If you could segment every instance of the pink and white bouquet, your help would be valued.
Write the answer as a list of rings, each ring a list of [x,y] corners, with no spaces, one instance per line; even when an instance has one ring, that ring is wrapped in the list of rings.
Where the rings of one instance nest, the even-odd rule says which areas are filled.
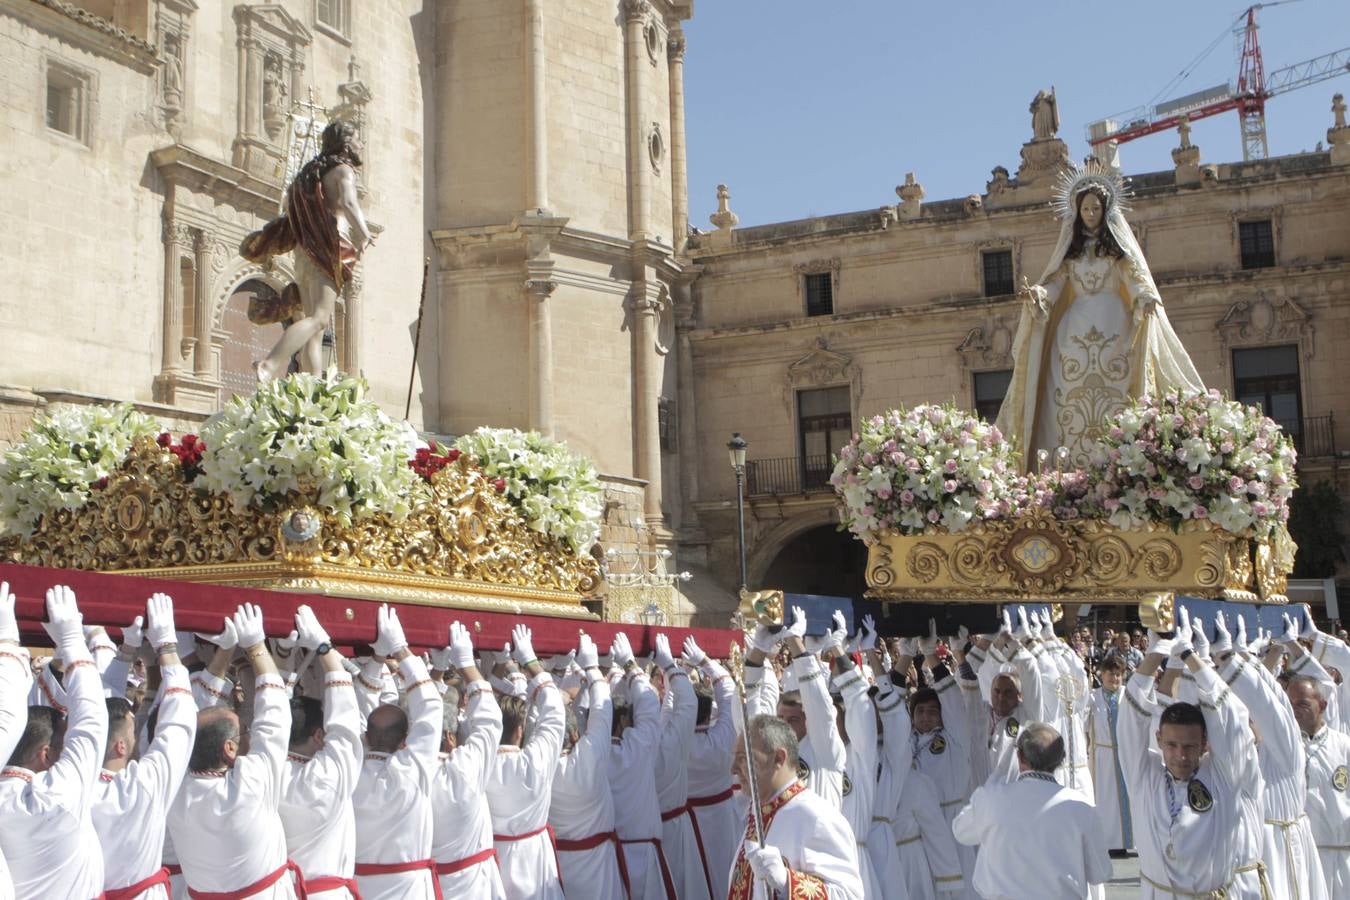
[[[1015,452],[996,427],[950,404],[918,406],[910,410],[895,410],[867,419],[849,444],[842,448],[830,480],[841,502],[841,521],[852,533],[870,545],[886,533],[913,534],[939,528],[956,533],[982,521],[1008,517],[1026,504],[1026,481],[1019,476]]]

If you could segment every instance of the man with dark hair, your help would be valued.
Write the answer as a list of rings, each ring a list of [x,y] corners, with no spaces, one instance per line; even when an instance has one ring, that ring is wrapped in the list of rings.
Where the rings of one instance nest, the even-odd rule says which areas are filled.
[[[309,898],[335,899],[356,894],[354,846],[355,820],[351,799],[359,772],[361,755],[360,720],[353,683],[327,633],[309,606],[301,605],[295,614],[296,636],[299,649],[316,654],[323,673],[323,702],[297,695],[291,699],[292,723],[286,764],[283,774],[279,811],[290,856],[302,873]]]
[[[234,631],[255,676],[253,719],[246,736],[241,735],[239,718],[229,707],[201,710],[187,776],[169,812],[169,826],[174,836],[174,845],[190,894],[228,893],[243,897],[284,898],[294,896],[299,876],[287,855],[285,836],[278,809],[291,720],[285,686],[267,647],[262,611],[256,604],[242,604],[232,618]]]
[[[1328,896],[1335,898],[1350,896],[1350,735],[1328,727],[1325,715],[1328,703],[1325,687],[1312,677],[1296,674],[1285,688],[1302,735],[1307,757],[1306,810],[1318,851]]]
[[[28,708],[25,701],[33,679],[32,662],[26,650],[22,647],[15,612],[15,600],[7,582],[0,582],[0,760],[9,760],[16,746],[25,732],[28,718]],[[13,897],[13,887],[5,857],[0,853],[0,896]]]
[[[702,684],[696,691],[699,704],[697,722],[689,756],[689,793],[688,804],[705,852],[713,897],[717,900],[726,897],[729,871],[735,852],[736,842],[742,829],[732,786],[731,764],[738,736],[734,713],[737,702],[735,683],[726,669],[702,650],[691,636],[686,640],[682,656],[687,665],[700,669],[711,690]]]
[[[1089,716],[1087,734],[1093,771],[1095,808],[1109,849],[1115,854],[1125,854],[1133,845],[1128,797],[1119,761],[1117,724],[1123,697],[1122,684],[1128,668],[1121,656],[1110,656],[1103,661],[1100,668],[1101,686],[1093,690],[1089,700]]]
[[[615,811],[608,780],[612,717],[611,689],[600,669],[598,651],[591,638],[582,633],[575,657],[585,679],[577,698],[585,701],[586,717],[584,734],[575,712],[576,702],[568,709],[564,747],[553,783],[548,819],[556,835],[562,882],[569,895],[576,897],[624,897],[624,879],[620,865],[618,837],[614,829]]]
[[[62,662],[68,707],[65,718],[50,708],[30,709],[26,728],[0,775],[0,846],[5,847],[16,898],[95,897],[103,893],[105,865],[91,818],[94,788],[107,737],[107,715],[102,682],[84,638],[81,615],[72,589],[58,585],[46,593],[48,621],[44,626],[53,639]]]
[[[366,751],[353,799],[356,827],[356,875],[363,900],[429,900],[439,896],[435,863],[432,857],[433,823],[431,787],[437,763],[443,717],[440,697],[421,658],[412,654],[396,611],[384,604],[377,613],[377,637],[371,649],[382,666],[385,659],[395,659],[406,691],[408,711],[391,704],[379,706],[367,717]]]
[[[960,843],[979,847],[973,886],[984,898],[1085,900],[1092,886],[1110,881],[1112,868],[1094,811],[1081,793],[1056,783],[1055,772],[1065,759],[1065,742],[1052,726],[1033,721],[1020,730],[1016,743],[1019,777],[1012,783],[990,783],[978,788],[953,823],[954,836]]]
[[[494,900],[505,895],[496,861],[491,820],[485,791],[488,778],[492,772],[502,732],[502,717],[488,681],[476,666],[470,631],[456,620],[449,628],[448,665],[459,673],[467,702],[464,739],[452,745],[454,735],[447,733],[432,783],[433,839],[432,852],[443,897]],[[446,690],[444,720],[449,730],[455,728],[456,718],[450,704],[451,689]]]
[[[502,742],[485,786],[494,834],[494,842],[507,898],[537,898],[541,900],[562,900],[563,894],[547,819],[551,792],[563,741],[564,717],[562,695],[533,652],[531,629],[522,624],[513,628],[512,652],[529,679],[528,703],[524,706],[509,702],[519,698],[502,698],[503,722]]]
[[[610,677],[614,692],[628,698],[629,703],[616,703],[609,767],[609,784],[615,812],[615,825],[629,877],[632,898],[655,898],[674,895],[673,881],[661,845],[661,824],[655,784],[655,763],[661,730],[661,703],[645,672],[636,663],[629,640],[623,632],[617,632],[609,653],[615,668]]]
[[[1221,895],[1252,897],[1262,895],[1262,864],[1245,858],[1250,845],[1244,830],[1246,810],[1262,805],[1263,782],[1247,711],[1209,665],[1195,652],[1183,607],[1174,639],[1157,638],[1126,686],[1126,700],[1118,725],[1120,761],[1129,795],[1144,897],[1200,896]],[[1175,654],[1193,675],[1202,706],[1175,702],[1162,711],[1156,732],[1150,733],[1159,701],[1155,693],[1154,676],[1165,660]]]
[[[737,743],[734,767],[742,785],[756,785],[764,834],[756,834],[752,815],[732,868],[729,900],[748,900],[756,896],[756,881],[766,887],[770,897],[829,897],[833,900],[862,900],[864,892],[859,866],[859,844],[848,821],[832,804],[807,787],[798,777],[798,742],[795,732],[783,719],[762,714],[749,720],[747,726],[753,770],[741,741]]]
[[[160,896],[153,889],[157,884],[167,893],[169,885],[168,871],[161,866],[166,817],[187,771],[188,757],[196,733],[197,713],[186,669],[178,658],[172,599],[160,592],[149,597],[143,635],[156,655],[162,680],[154,736],[148,748],[136,758],[136,720],[129,703],[121,698],[108,699],[109,729],[103,766],[91,815],[104,853],[106,898],[115,900]]]

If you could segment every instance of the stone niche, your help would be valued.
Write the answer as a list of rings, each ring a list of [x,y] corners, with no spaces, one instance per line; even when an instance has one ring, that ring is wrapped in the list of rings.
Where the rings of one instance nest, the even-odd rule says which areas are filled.
[[[305,53],[312,39],[310,31],[278,4],[236,5],[234,12],[237,34],[238,60],[238,124],[233,146],[233,164],[253,176],[270,180],[280,180],[284,159],[289,114],[296,99],[303,94]]]

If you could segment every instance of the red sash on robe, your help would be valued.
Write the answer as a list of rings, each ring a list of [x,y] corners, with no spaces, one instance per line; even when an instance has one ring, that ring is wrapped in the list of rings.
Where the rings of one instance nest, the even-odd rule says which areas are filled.
[[[671,821],[684,814],[688,814],[690,821],[708,891],[709,898],[713,896],[709,867],[702,835],[697,819],[692,810],[692,800],[684,805],[663,813],[661,817],[663,822]],[[726,795],[730,797],[730,791]]]
[[[441,890],[435,862],[431,859],[424,859],[397,863],[382,864],[378,863],[356,863],[354,873],[358,876],[375,876],[393,874],[399,874],[424,870],[430,873],[435,900],[443,900],[443,895]]]
[[[498,857],[495,848],[490,847],[486,849],[459,860],[445,863],[437,863],[435,867],[438,875],[447,875],[454,874],[490,860],[494,860]]]
[[[340,876],[321,876],[314,878],[308,878],[304,880],[305,891],[309,894],[316,894],[345,888],[355,900],[363,900],[358,884],[354,878],[344,878]]]
[[[148,877],[125,887],[105,890],[106,900],[133,900],[155,885],[162,885],[165,889],[166,894],[171,894],[170,885],[170,873],[167,868],[161,867]]]
[[[493,835],[494,842],[515,842],[524,840],[546,832],[553,852],[560,888],[566,889],[562,882],[562,876],[560,864],[557,855],[558,850],[555,832],[551,825],[546,824],[541,827],[532,831],[518,835],[507,835],[497,834]]]
[[[243,900],[275,884],[288,873],[294,873],[294,883],[298,900],[306,900],[307,896],[302,873],[293,861],[287,859],[286,863],[273,872],[245,887],[235,890],[214,892],[197,890],[188,885],[188,894],[191,900]]]
[[[615,831],[597,833],[586,838],[572,840],[566,839],[557,839],[555,843],[555,852],[580,852],[593,849],[608,841],[614,844],[617,863],[621,880],[627,897],[631,898],[632,894],[630,881],[622,845]]]
[[[631,844],[649,843],[654,845],[659,866],[668,900],[678,900],[678,896],[675,890],[673,877],[663,850],[662,841],[658,838],[621,840],[620,845]]]

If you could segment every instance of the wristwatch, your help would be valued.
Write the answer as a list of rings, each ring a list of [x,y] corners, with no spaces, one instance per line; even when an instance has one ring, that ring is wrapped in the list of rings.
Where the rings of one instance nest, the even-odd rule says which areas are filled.
[[[316,647],[316,655],[320,657],[324,656],[333,649],[331,643],[327,642],[323,642]]]

